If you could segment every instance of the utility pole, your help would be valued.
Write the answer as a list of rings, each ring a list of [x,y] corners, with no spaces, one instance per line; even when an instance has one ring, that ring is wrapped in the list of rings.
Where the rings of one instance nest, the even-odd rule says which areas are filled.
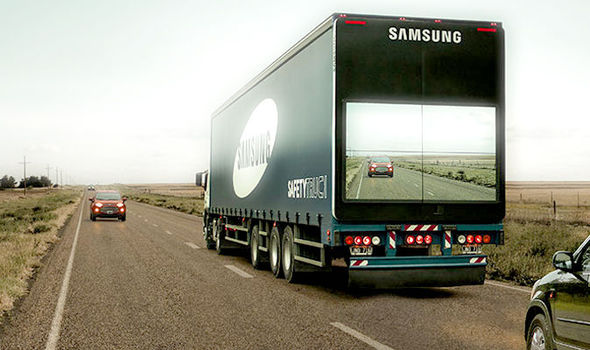
[[[64,184],[63,181],[63,170],[60,170],[60,183],[62,184],[62,188]]]
[[[48,163],[46,168],[47,172],[47,177],[49,181],[49,185],[48,183],[49,188],[51,188],[50,177],[50,170],[52,169],[49,165]]]
[[[19,164],[23,164],[24,170],[24,183],[23,192],[25,196],[26,194],[26,190],[27,186],[26,181],[26,165],[32,162],[27,162],[26,160],[26,156],[24,156],[24,158],[23,162],[19,162]]]
[[[59,180],[58,173],[58,169],[56,166],[55,171],[56,173],[55,174],[56,182],[55,183],[59,189]]]

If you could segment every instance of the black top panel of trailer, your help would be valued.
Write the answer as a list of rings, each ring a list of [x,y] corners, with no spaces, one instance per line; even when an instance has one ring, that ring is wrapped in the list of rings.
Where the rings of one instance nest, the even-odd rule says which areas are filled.
[[[461,222],[482,223],[499,222],[504,216],[505,155],[504,150],[504,52],[503,29],[494,23],[481,23],[422,19],[418,20],[376,17],[356,17],[350,16],[336,20],[336,87],[335,102],[336,156],[335,203],[334,214],[338,220],[352,221],[427,222],[454,223]]]

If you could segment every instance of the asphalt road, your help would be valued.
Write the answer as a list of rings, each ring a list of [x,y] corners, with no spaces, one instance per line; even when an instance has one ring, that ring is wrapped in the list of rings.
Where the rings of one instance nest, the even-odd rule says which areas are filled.
[[[496,196],[495,189],[484,187],[469,183],[457,181],[403,168],[394,166],[394,176],[391,178],[384,175],[379,175],[371,177],[368,176],[367,162],[363,162],[360,172],[360,176],[357,175],[350,187],[348,198],[353,199],[379,199],[422,200],[422,187],[424,187],[424,200],[495,200]]]
[[[315,275],[302,284],[291,284],[275,279],[269,271],[254,270],[243,255],[219,256],[203,247],[200,218],[132,202],[128,203],[127,222],[104,220],[92,222],[88,219],[88,200],[63,229],[63,237],[44,262],[30,293],[0,331],[0,349],[44,349],[52,328],[57,349],[362,349],[523,349],[522,329],[528,298],[528,290],[493,284],[467,287],[348,292],[344,287],[345,276],[339,273]],[[69,283],[63,284],[79,221],[79,230]],[[61,313],[58,300],[65,284],[65,289]],[[56,325],[56,312],[63,317]]]

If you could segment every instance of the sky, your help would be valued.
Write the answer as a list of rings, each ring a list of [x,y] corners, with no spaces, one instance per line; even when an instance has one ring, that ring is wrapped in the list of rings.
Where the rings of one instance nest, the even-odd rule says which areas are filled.
[[[22,157],[27,156],[27,175],[49,175],[55,179],[55,168],[64,173],[64,178],[76,183],[126,183],[193,182],[195,172],[207,169],[209,153],[209,120],[211,113],[240,88],[332,13],[343,12],[400,16],[503,21],[506,35],[506,134],[507,181],[590,181],[590,114],[588,103],[590,88],[589,2],[584,0],[563,2],[547,1],[347,1],[182,1],[58,0],[47,2],[0,0],[0,161],[0,173],[22,178]]]

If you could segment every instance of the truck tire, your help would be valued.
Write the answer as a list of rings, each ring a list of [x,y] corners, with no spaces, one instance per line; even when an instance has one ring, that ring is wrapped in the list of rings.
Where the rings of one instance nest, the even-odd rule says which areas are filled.
[[[527,331],[527,344],[526,342],[527,349],[553,349],[553,344],[551,331],[545,316],[541,312],[533,318]]]
[[[270,235],[268,247],[270,267],[273,274],[276,278],[280,278],[282,273],[281,264],[281,243],[280,234],[278,229],[276,226],[272,228]]]
[[[297,271],[295,257],[295,251],[294,236],[293,229],[288,225],[283,232],[282,247],[282,261],[283,273],[286,280],[290,283],[296,283],[299,278],[301,273]]]
[[[252,266],[256,269],[262,269],[266,262],[264,258],[260,249],[260,243],[259,226],[254,224],[251,231],[250,244],[250,255]]]
[[[225,235],[224,229],[223,231],[221,227],[221,223],[217,222],[217,223],[214,227],[215,245],[216,251],[218,255],[224,255],[226,251],[225,247],[223,247],[223,243]]]

